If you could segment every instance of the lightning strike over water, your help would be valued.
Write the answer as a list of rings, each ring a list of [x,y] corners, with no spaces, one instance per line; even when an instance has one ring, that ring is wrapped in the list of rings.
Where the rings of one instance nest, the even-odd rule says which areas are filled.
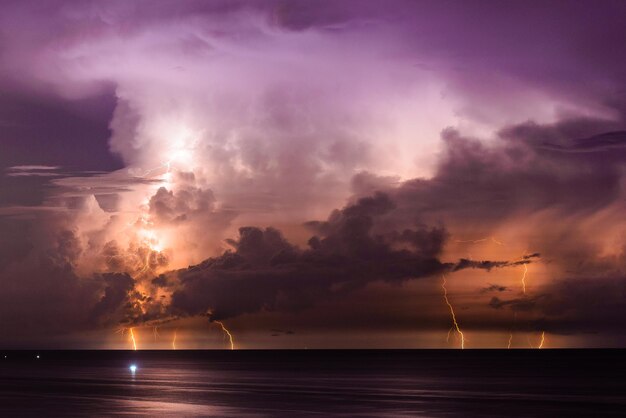
[[[212,321],[220,326],[225,335],[227,335],[229,339],[230,347],[231,350],[234,350],[234,339],[232,335],[229,331],[221,321]]]
[[[508,349],[512,348],[511,347],[513,337],[513,333],[511,332],[509,336],[507,348]]]
[[[172,342],[172,349],[174,350],[178,349],[176,347],[177,331],[178,330],[175,330]]]
[[[443,281],[442,282],[442,288],[444,292],[444,299],[446,303],[450,310],[452,320],[455,328],[457,332],[461,338],[461,349],[464,349],[464,345],[465,341],[464,335],[459,326],[457,321],[453,307],[449,301],[447,294],[446,281],[446,277],[444,274],[442,277]]]
[[[134,332],[132,327],[130,328],[129,329],[129,333],[131,341],[132,341],[133,347],[134,350],[137,351],[137,346],[135,337]]]
[[[537,348],[540,349],[542,349],[544,345],[545,341],[545,331],[542,331],[541,338],[539,345]]]

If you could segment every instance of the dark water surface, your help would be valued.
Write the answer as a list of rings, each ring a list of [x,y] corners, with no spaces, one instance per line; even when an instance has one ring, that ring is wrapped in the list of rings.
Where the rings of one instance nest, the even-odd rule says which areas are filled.
[[[390,416],[488,416],[495,417],[528,416],[562,417],[575,416],[626,416],[625,350],[351,350],[247,351],[14,351],[0,352],[0,417],[33,416],[41,417],[58,416],[231,416],[235,417],[258,416]],[[135,363],[138,369],[134,374],[128,368]]]

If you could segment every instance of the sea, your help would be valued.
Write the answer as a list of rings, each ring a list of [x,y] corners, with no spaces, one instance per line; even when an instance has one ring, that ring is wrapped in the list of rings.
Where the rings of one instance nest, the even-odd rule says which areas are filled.
[[[125,416],[158,417],[546,417],[579,417],[626,416],[626,350],[577,349],[515,350],[292,350],[66,351],[0,351],[0,417],[112,417]]]

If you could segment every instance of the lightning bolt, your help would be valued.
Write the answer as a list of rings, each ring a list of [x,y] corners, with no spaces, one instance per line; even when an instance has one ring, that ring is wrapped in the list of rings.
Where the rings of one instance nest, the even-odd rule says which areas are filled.
[[[490,238],[492,242],[496,243],[497,245],[504,246],[504,243],[500,241],[499,241],[494,237],[493,236]]]
[[[145,262],[143,268],[139,271],[139,275],[144,273],[148,271],[150,264],[150,253],[147,253],[145,258]]]
[[[172,342],[172,349],[175,350],[176,350],[176,346],[177,332],[177,328],[174,333],[173,339]]]
[[[130,339],[131,339],[133,345],[133,349],[136,351],[137,351],[137,347],[136,340],[134,334],[132,326],[131,328],[129,328]]]
[[[461,348],[464,348],[464,339],[457,322],[453,308],[447,297],[447,291],[445,287],[446,280],[444,275],[443,280],[442,287],[444,291],[444,298],[450,310],[454,325],[454,326],[461,337]],[[535,255],[528,256],[524,255],[519,261],[523,261],[523,273],[521,279],[522,294],[527,295],[526,283],[526,279],[528,272],[528,259]],[[471,243],[473,244],[485,242],[489,240],[497,245],[504,246],[505,244],[494,237],[492,236],[474,240],[454,240],[458,243]],[[511,348],[513,336],[513,332],[511,330],[507,345],[507,349]],[[545,332],[542,332],[540,345],[536,348],[543,348],[545,340]],[[527,339],[531,348],[533,348],[533,346],[527,335]],[[447,341],[449,340],[450,330],[446,340]],[[527,250],[524,254],[529,252]]]
[[[163,168],[166,168],[166,173],[169,173],[171,168],[171,159],[167,161],[158,166],[152,168],[145,171],[142,177],[146,177],[147,176],[153,172],[159,170]]]
[[[454,326],[454,327],[461,338],[461,349],[464,349],[464,344],[465,342],[464,335],[459,326],[457,321],[453,307],[448,299],[446,286],[446,277],[444,274],[442,277],[442,288],[444,292],[444,299],[446,303],[450,310],[451,316]]]
[[[527,264],[523,264],[524,270],[521,281],[522,286],[523,294],[526,295],[526,283],[525,281],[528,270]]]
[[[471,240],[455,240],[455,242],[460,243],[478,243],[485,242],[488,240],[498,245],[504,246],[504,243],[496,239],[495,237],[491,236],[492,237],[481,238],[483,239]]]
[[[540,342],[537,348],[540,349],[542,349],[544,345],[545,341],[545,331],[542,331],[541,338]]]
[[[211,321],[213,322],[220,326],[225,335],[227,335],[229,339],[230,345],[230,349],[233,350],[234,350],[234,339],[232,335],[229,331],[221,321]]]

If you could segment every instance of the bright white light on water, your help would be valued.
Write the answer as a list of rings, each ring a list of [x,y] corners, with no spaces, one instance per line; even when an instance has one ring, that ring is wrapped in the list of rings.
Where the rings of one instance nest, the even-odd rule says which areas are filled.
[[[137,369],[137,366],[135,364],[131,364],[133,365],[130,365],[129,370],[130,368],[131,373],[135,373]]]

